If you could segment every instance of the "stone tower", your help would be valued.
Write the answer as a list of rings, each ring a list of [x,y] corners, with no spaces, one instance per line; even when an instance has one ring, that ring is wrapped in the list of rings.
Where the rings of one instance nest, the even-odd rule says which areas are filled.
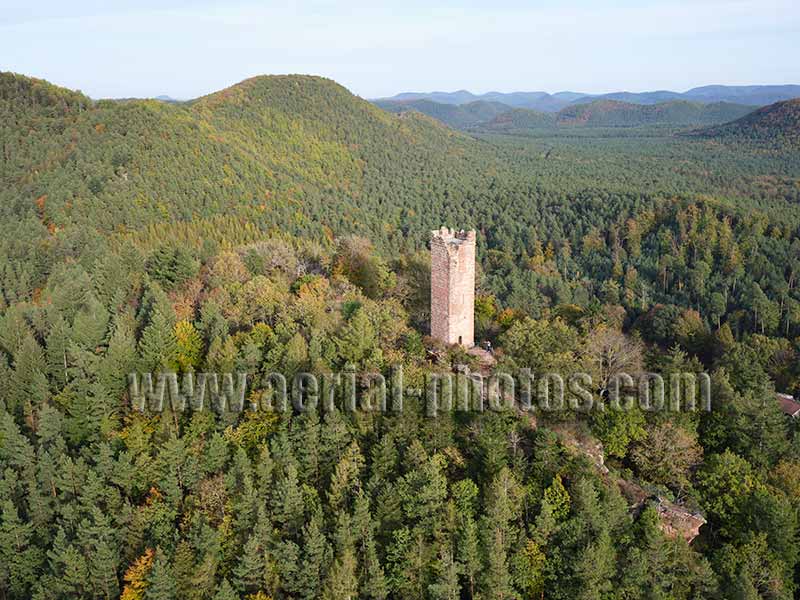
[[[475,247],[476,235],[474,230],[470,232],[450,230],[446,226],[432,232],[431,251],[431,336],[447,344],[459,344],[468,348],[474,346],[474,301],[475,279]]]

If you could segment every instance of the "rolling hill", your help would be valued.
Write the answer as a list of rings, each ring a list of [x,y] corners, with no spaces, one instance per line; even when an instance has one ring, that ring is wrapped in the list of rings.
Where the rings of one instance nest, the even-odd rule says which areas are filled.
[[[394,101],[376,101],[375,104],[386,111],[394,113],[404,113],[410,111],[417,111],[433,118],[455,129],[467,129],[481,123],[491,120],[495,117],[509,110],[508,106],[502,103],[482,100],[459,105],[441,103],[425,99],[398,102]]]
[[[724,123],[741,117],[753,111],[754,107],[725,103],[699,104],[680,100],[648,105],[636,104],[614,100],[596,100],[586,104],[577,104],[561,110],[557,115],[556,120],[559,125],[574,125],[608,127],[626,127],[659,124],[684,126],[689,125]]]
[[[463,221],[478,204],[453,207],[449,198],[474,198],[493,193],[498,181],[519,181],[529,177],[531,162],[508,156],[504,148],[478,141],[412,109],[392,115],[327,79],[308,76],[267,76],[253,78],[199,99],[174,104],[154,100],[94,101],[82,94],[17,74],[1,73],[0,82],[0,179],[1,253],[26,265],[32,252],[43,252],[41,262],[47,264],[49,252],[69,252],[61,246],[90,248],[105,236],[162,238],[181,224],[180,238],[193,245],[200,239],[251,236],[270,230],[323,239],[331,230],[341,234],[367,230],[376,243],[388,249],[404,243],[422,243],[427,228],[459,210]],[[558,121],[606,126],[657,122],[667,114],[684,120],[717,118],[743,108],[675,103],[668,109],[607,102],[570,108]],[[486,132],[554,127],[555,116],[517,108],[497,115],[502,106],[480,101],[458,111],[459,118],[483,119]]]
[[[753,142],[778,146],[800,147],[800,98],[773,104],[759,109],[743,117],[728,123],[691,132],[686,135],[715,139],[726,142],[746,143]]]
[[[524,109],[513,109],[497,116],[493,119],[480,125],[479,130],[484,131],[510,133],[534,129],[550,129],[555,126],[556,120],[554,114]]]
[[[533,129],[545,129],[557,126],[616,127],[630,127],[650,125],[695,126],[718,124],[738,119],[752,111],[755,107],[721,102],[705,104],[680,100],[674,100],[657,104],[638,104],[607,99],[569,105],[554,114],[546,112],[520,108],[510,109],[502,103],[479,101],[461,105],[436,103],[430,100],[390,101],[375,101],[376,105],[390,112],[401,113],[413,110],[427,115],[453,128],[469,131],[516,132]]]
[[[289,228],[298,234],[327,227],[349,231],[379,215],[387,223],[397,223],[402,210],[421,210],[428,198],[449,187],[454,194],[473,189],[481,176],[500,168],[495,157],[469,138],[415,111],[394,116],[355,96],[334,81],[312,76],[269,76],[253,78],[216,93],[181,104],[153,100],[97,101],[41,81],[5,72],[0,75],[0,148],[6,160],[0,163],[0,214],[6,224],[28,218],[31,229],[123,232],[170,222],[192,222],[195,228],[219,218],[240,218],[250,226]]]

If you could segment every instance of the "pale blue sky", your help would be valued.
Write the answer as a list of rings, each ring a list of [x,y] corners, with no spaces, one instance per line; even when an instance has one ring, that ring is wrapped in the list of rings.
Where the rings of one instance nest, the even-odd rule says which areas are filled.
[[[524,90],[603,92],[669,89],[680,91],[703,84],[800,83],[800,2],[796,0],[607,0],[574,2],[505,0],[483,3],[467,0],[445,0],[433,8],[430,1],[408,0],[391,4],[367,0],[318,0],[302,2],[208,2],[201,0],[0,0],[0,68],[46,79],[97,97],[153,96],[164,94],[183,99],[205,94],[257,74],[308,73],[331,77],[363,97],[378,97],[406,91],[469,89],[474,92]]]

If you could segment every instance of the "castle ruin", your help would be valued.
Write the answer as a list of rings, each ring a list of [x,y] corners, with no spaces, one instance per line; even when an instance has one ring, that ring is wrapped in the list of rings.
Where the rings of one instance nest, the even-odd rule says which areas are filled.
[[[466,232],[453,230],[442,226],[439,230],[432,231],[431,250],[431,336],[447,344],[459,344],[467,348],[473,347],[474,341],[475,246],[476,234],[474,230]]]

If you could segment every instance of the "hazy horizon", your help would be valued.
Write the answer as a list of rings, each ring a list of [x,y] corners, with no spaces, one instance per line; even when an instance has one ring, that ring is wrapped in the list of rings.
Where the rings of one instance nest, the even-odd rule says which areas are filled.
[[[695,88],[718,85],[725,86],[771,86],[800,85],[793,81],[772,83],[751,82],[745,83],[725,83],[711,82],[684,89],[673,89],[665,87],[660,87],[649,89],[609,89],[594,91],[587,91],[583,89],[560,89],[556,90],[536,89],[509,89],[505,90],[497,89],[477,90],[466,88],[420,90],[414,89],[403,89],[381,96],[372,96],[360,94],[356,91],[349,88],[351,92],[368,100],[376,100],[389,99],[399,95],[408,94],[417,94],[422,95],[443,93],[447,94],[466,92],[478,96],[494,93],[508,94],[513,93],[533,93],[544,92],[552,95],[560,93],[580,93],[588,95],[600,95],[618,92],[627,93],[640,93],[664,91],[683,93]],[[253,77],[264,76],[286,76],[299,75],[327,77],[328,76],[309,73],[265,73],[250,76],[215,89],[210,89],[196,96],[182,97],[172,94],[167,91],[151,95],[103,96],[97,96],[88,93],[83,89],[55,81],[51,79],[34,74],[14,71],[19,74],[45,80],[65,88],[78,90],[95,100],[132,98],[137,99],[154,99],[162,97],[178,101],[189,101],[221,90]]]
[[[730,0],[623,2],[571,2],[568,7],[547,1],[529,7],[517,0],[505,0],[487,9],[469,0],[450,1],[433,9],[415,0],[394,10],[359,0],[346,4],[323,0],[287,5],[245,1],[225,6],[212,2],[126,0],[107,7],[99,0],[84,0],[64,6],[50,0],[32,6],[19,0],[9,0],[0,21],[0,70],[22,73],[81,91],[95,98],[168,96],[178,99],[195,98],[260,74],[305,73],[332,78],[363,98],[387,97],[404,92],[468,90],[474,93],[528,91],[603,93],[621,91],[685,90],[704,85],[776,85],[800,83],[800,69],[795,58],[800,51],[800,6],[789,0]]]

